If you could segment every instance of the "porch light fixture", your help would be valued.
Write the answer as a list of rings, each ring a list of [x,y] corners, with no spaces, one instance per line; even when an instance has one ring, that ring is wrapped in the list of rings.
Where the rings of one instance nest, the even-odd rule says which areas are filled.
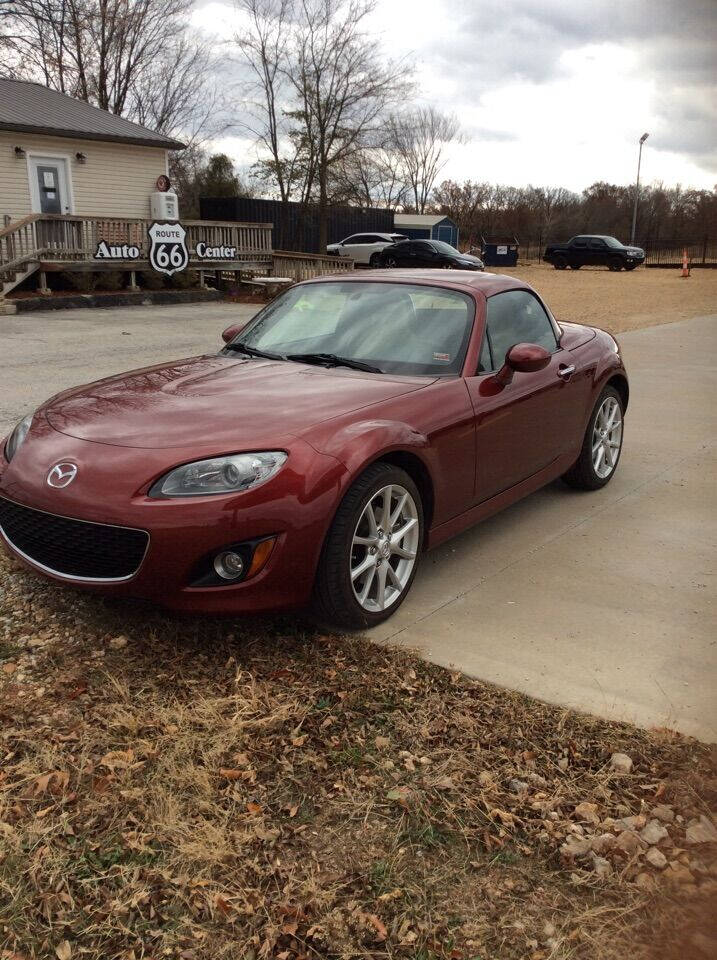
[[[16,159],[21,159],[26,157],[26,153],[25,149],[20,146],[15,146],[14,152]]]
[[[87,160],[87,156],[82,152],[77,152],[75,155],[77,161],[80,163],[84,164]]]

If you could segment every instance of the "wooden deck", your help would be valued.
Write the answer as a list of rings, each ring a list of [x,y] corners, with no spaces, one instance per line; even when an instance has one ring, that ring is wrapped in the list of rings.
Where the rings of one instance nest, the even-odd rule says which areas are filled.
[[[33,272],[41,271],[41,288],[47,287],[44,273],[62,271],[123,271],[133,274],[150,269],[148,230],[153,221],[149,219],[126,219],[34,214],[0,228],[0,300]],[[325,256],[273,251],[271,243],[272,225],[267,223],[247,223],[194,220],[180,222],[186,232],[185,240],[189,256],[188,269],[199,271],[201,284],[206,273],[214,273],[218,277],[233,273],[238,280],[242,272],[289,277],[296,280],[354,269],[353,262]],[[100,242],[113,247],[133,247],[138,255],[124,259],[97,259],[96,255]],[[231,258],[199,258],[196,248],[200,243],[213,248],[233,248],[235,252]]]

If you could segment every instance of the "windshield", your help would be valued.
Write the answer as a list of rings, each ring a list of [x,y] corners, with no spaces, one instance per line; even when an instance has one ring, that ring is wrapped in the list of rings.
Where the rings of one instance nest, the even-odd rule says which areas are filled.
[[[610,236],[606,236],[601,239],[604,239],[607,245],[613,248],[620,247],[624,245],[615,238]]]
[[[473,302],[469,296],[456,291],[436,287],[405,284],[345,281],[317,283],[293,286],[261,311],[236,339],[251,348],[283,355],[317,353],[328,354],[366,363],[386,372],[408,375],[458,375],[461,371],[474,316]]]
[[[434,248],[439,252],[450,255],[460,255],[459,251],[448,243],[441,241],[431,241]]]

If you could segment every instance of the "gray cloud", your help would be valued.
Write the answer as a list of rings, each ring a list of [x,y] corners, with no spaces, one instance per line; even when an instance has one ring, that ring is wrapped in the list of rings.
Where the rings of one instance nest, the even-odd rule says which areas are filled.
[[[717,151],[714,132],[717,126],[717,0],[683,0],[676,4],[669,0],[513,0],[497,9],[494,0],[471,0],[454,11],[454,21],[423,53],[434,60],[439,69],[459,78],[475,98],[502,83],[520,81],[542,83],[562,77],[560,57],[566,51],[595,43],[614,43],[636,53],[642,74],[656,83],[660,94],[657,109],[660,128],[651,139],[652,149],[677,150],[701,165],[717,171]]]

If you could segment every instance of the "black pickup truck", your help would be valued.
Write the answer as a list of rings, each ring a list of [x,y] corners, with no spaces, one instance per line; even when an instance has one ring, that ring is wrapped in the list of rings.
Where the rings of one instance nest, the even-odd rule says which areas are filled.
[[[632,270],[645,261],[645,252],[640,247],[626,246],[613,237],[598,235],[579,235],[562,244],[551,244],[546,247],[543,259],[547,262],[553,264],[556,269],[565,269],[569,267],[576,270],[585,265],[607,266],[611,271]]]

